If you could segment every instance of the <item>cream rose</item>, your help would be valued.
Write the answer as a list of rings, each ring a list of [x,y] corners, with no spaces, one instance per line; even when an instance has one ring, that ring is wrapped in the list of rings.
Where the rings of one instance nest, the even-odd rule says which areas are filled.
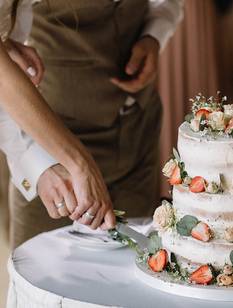
[[[229,105],[225,105],[223,106],[224,110],[224,113],[227,118],[233,118],[233,104],[227,104]]]
[[[223,269],[223,274],[228,275],[232,275],[233,273],[233,267],[230,265],[225,265]]]
[[[221,111],[215,111],[209,114],[208,122],[212,129],[215,130],[224,130],[225,128],[225,124],[224,113]]]
[[[170,178],[173,172],[177,165],[176,161],[174,159],[170,159],[165,165],[163,169],[162,170],[163,174],[167,177]]]
[[[174,222],[174,211],[172,206],[169,202],[164,200],[162,203],[162,205],[156,209],[154,213],[153,220],[155,227],[157,227],[161,229],[166,229],[172,226]]]
[[[224,233],[225,237],[225,239],[229,242],[233,242],[233,227],[230,227],[226,229]]]
[[[223,274],[219,274],[217,277],[217,281],[218,285],[223,286],[228,286],[233,284],[233,277],[228,275]]]
[[[192,119],[190,123],[190,127],[194,132],[198,132],[200,129],[200,120],[198,119],[194,119],[196,118]]]
[[[183,181],[183,184],[188,186],[189,185],[191,184],[192,178],[188,176],[186,176]]]

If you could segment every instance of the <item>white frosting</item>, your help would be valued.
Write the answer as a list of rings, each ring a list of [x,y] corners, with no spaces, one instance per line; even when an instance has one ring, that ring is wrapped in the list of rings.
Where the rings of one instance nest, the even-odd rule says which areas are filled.
[[[203,193],[191,193],[188,188],[183,185],[174,186],[173,191],[173,206],[175,210],[176,218],[179,219],[186,215],[192,215],[196,217],[201,221],[206,222],[214,232],[214,238],[208,242],[204,242],[197,240],[192,237],[185,237],[178,234],[175,228],[160,232],[164,248],[176,254],[178,257],[186,259],[193,264],[205,264],[210,263],[216,267],[222,267],[226,264],[231,264],[230,258],[230,254],[233,249],[233,243],[227,242],[224,238],[224,230],[229,227],[233,227],[233,157],[233,138],[225,135],[212,136],[208,135],[203,136],[200,132],[193,132],[188,123],[184,123],[179,127],[178,145],[178,149],[181,159],[185,164],[185,169],[190,177],[201,176],[209,182],[214,181],[219,182],[219,175],[222,174],[224,178],[224,193],[213,194]]]
[[[226,264],[231,264],[230,258],[230,254],[233,248],[233,244],[227,243],[220,240],[213,240],[209,242],[202,242],[195,239],[191,237],[185,237],[181,236],[174,231],[169,230],[160,234],[162,238],[162,243],[164,248],[174,253],[178,256],[180,256],[191,261],[191,262],[203,264],[211,263],[212,265],[218,267],[216,268],[222,267]]]
[[[182,185],[178,185],[173,188],[173,207],[175,208],[176,212],[177,219],[179,219],[186,215],[191,215],[208,224],[210,228],[214,231],[215,237],[224,239],[224,231],[225,229],[233,226],[233,195],[224,193],[218,194],[198,193],[194,193],[190,192],[188,188]]]
[[[223,136],[211,137],[207,135],[203,137],[200,132],[196,133],[190,129],[189,123],[185,122],[179,127],[178,144],[178,150],[180,154],[182,162],[184,161],[186,170],[191,177],[198,176],[202,176],[208,181],[219,181],[219,174],[223,174],[224,178],[226,182],[226,186],[228,190],[232,189],[233,171],[233,138],[231,137]]]

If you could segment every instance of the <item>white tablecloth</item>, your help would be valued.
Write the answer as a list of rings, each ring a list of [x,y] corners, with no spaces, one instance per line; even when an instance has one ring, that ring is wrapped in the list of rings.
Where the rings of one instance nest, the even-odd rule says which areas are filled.
[[[108,307],[147,308],[157,307],[166,308],[233,308],[233,303],[221,302],[204,301],[171,295],[156,290],[144,284],[135,277],[134,270],[134,265],[135,253],[127,248],[105,251],[93,251],[79,248],[75,239],[68,240],[64,235],[67,231],[67,227],[47,233],[42,234],[25,243],[15,250],[9,262],[10,283],[8,304],[7,308],[58,308],[97,307],[101,306]]]

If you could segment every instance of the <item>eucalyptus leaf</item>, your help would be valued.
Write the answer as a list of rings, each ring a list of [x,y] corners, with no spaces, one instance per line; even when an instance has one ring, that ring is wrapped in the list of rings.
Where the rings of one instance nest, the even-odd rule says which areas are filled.
[[[191,121],[194,117],[193,113],[190,113],[185,116],[185,121],[189,123],[191,122]]]
[[[180,161],[180,156],[178,152],[174,147],[173,149],[173,154],[175,158],[179,163]]]
[[[192,229],[198,224],[198,219],[195,217],[190,215],[186,215],[178,221],[176,225],[177,232],[181,235],[184,236],[190,236],[191,234]]]
[[[176,264],[177,263],[177,259],[174,253],[172,252],[170,256],[171,262]]]
[[[162,242],[160,237],[159,236],[157,231],[154,231],[150,233],[148,237],[149,237],[149,241],[148,250],[149,253],[153,254],[158,251],[158,250],[162,248]]]
[[[233,266],[233,249],[230,254],[230,259]]]

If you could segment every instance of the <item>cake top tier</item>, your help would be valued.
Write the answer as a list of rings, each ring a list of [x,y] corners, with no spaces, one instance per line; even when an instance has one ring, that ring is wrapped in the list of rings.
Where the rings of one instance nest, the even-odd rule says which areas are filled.
[[[200,94],[191,99],[190,100],[192,104],[192,113],[186,116],[186,122],[189,122],[190,128],[193,132],[201,132],[200,136],[208,135],[214,137],[223,136],[221,135],[229,136],[233,137],[233,104],[228,104],[226,96],[221,96],[219,91],[217,92],[217,96],[215,97],[212,96],[208,98]]]

